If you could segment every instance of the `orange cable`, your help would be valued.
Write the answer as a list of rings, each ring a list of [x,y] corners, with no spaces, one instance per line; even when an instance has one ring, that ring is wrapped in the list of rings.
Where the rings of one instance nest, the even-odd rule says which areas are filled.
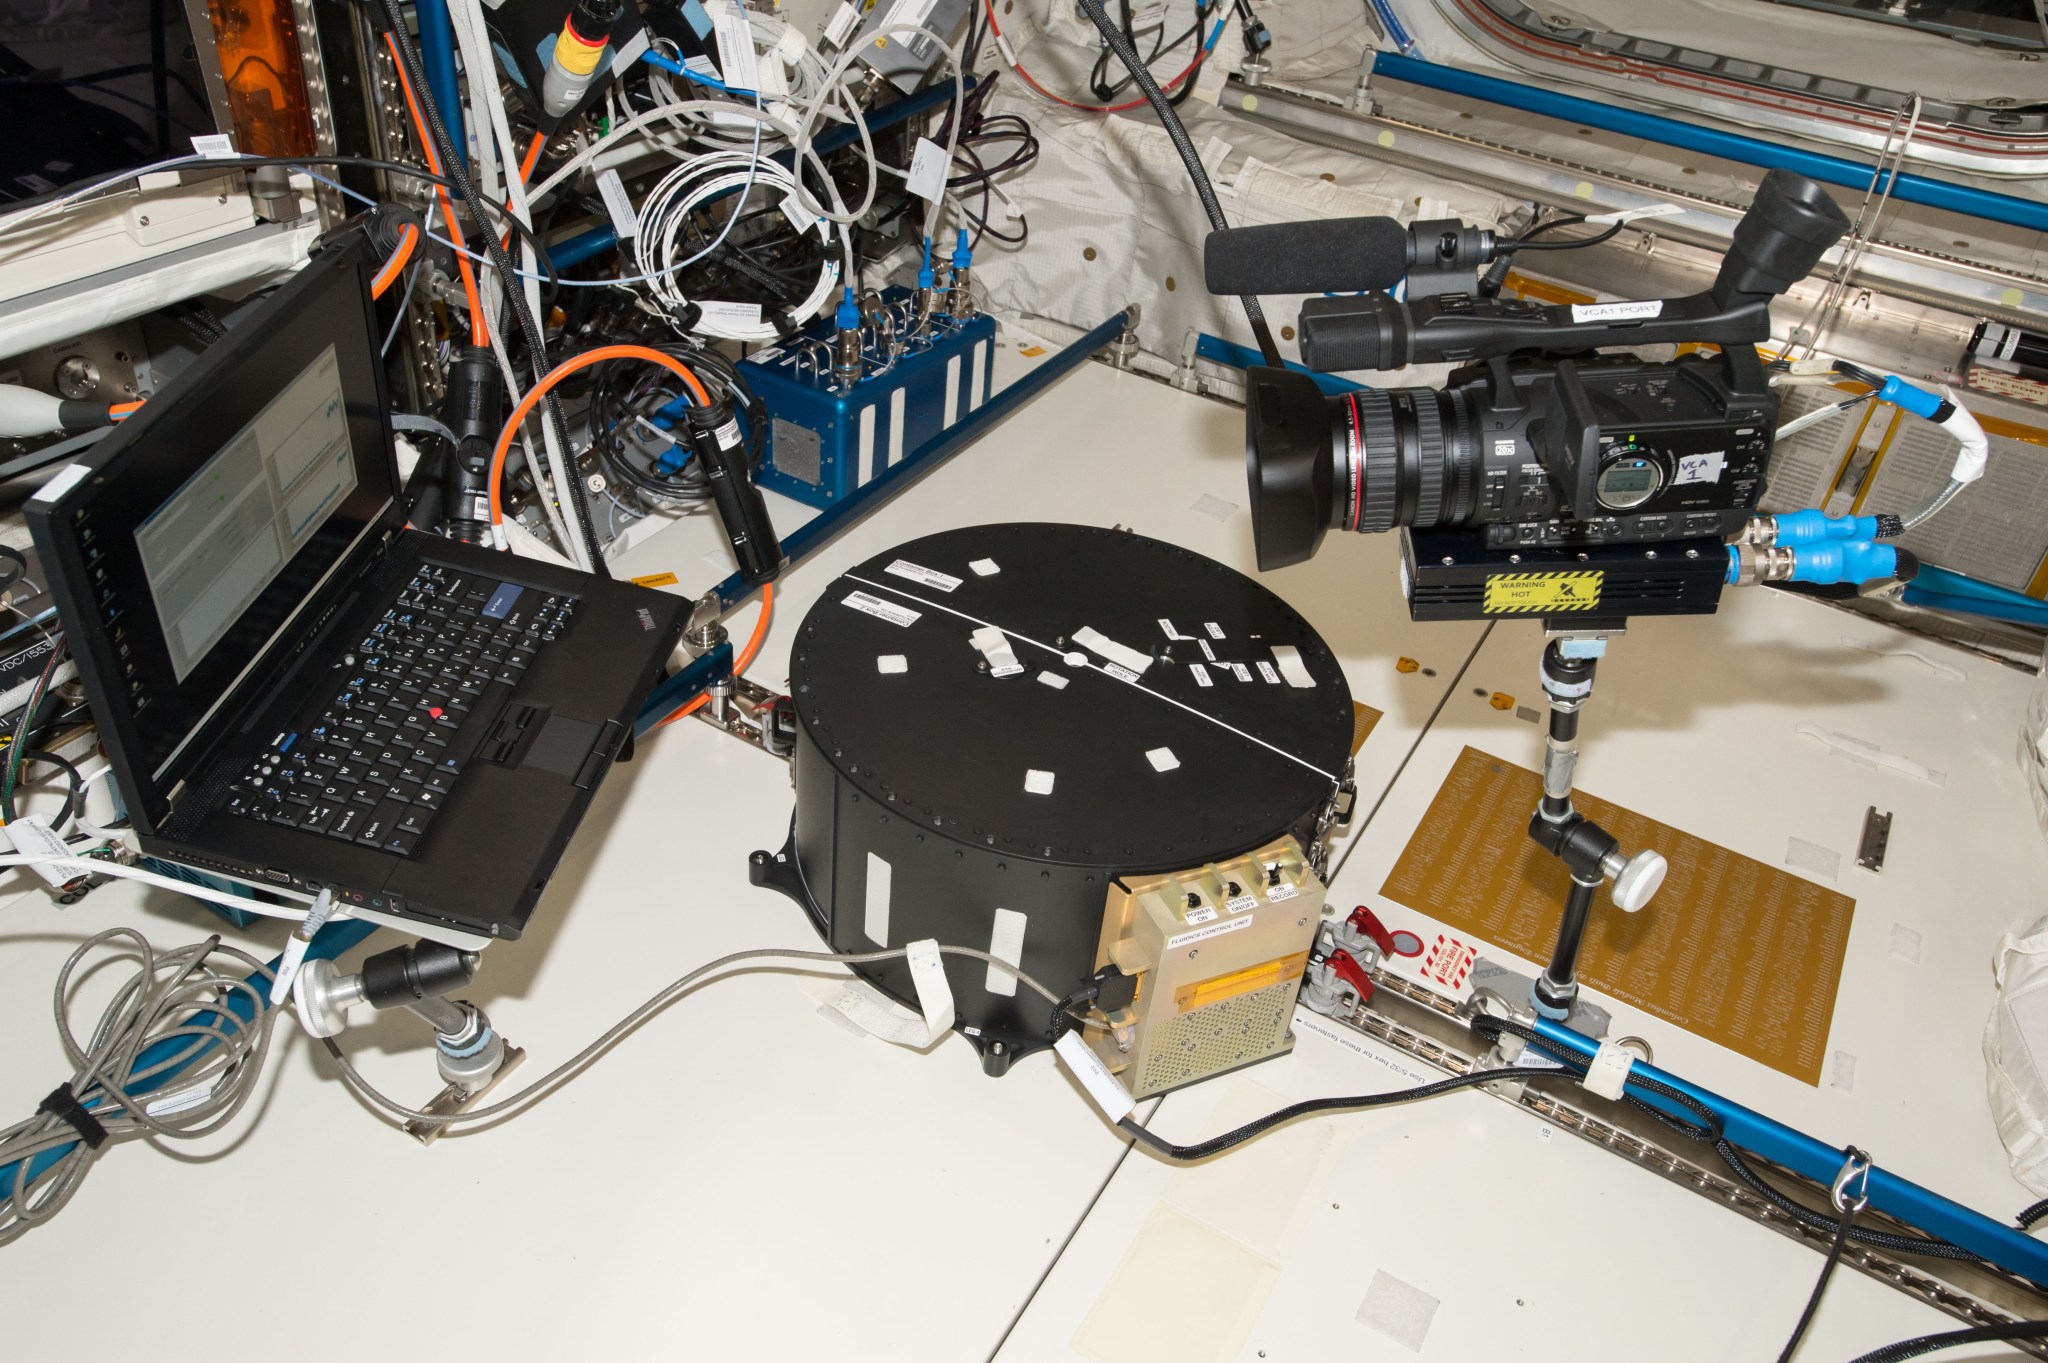
[[[401,274],[412,255],[420,236],[419,229],[407,222],[400,243],[372,281],[372,299],[381,298]]]
[[[445,185],[437,184],[436,189],[456,252],[455,259],[468,302],[472,342],[479,347],[489,345],[489,334],[474,273],[466,253],[465,240]],[[394,37],[388,31],[385,36],[412,121],[431,171],[437,175],[443,174],[443,168],[408,77]]]
[[[752,633],[733,666],[733,675],[736,679],[743,674],[754,658],[766,636],[773,610],[773,583],[762,584],[761,595],[761,610]],[[708,703],[709,694],[705,692],[652,726],[658,728],[687,716]]]
[[[563,379],[580,370],[607,359],[638,359],[659,364],[680,378],[700,404],[709,406],[710,396],[692,371],[678,360],[664,352],[640,345],[615,344],[596,347],[561,362],[526,393],[512,412],[498,440],[490,461],[488,491],[491,520],[494,527],[502,525],[501,485],[506,458],[520,426],[544,395]]]

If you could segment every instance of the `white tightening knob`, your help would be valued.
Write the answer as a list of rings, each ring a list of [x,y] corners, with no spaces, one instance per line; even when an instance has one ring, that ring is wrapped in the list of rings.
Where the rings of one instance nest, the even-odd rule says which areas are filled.
[[[1632,857],[1614,877],[1611,892],[1614,903],[1625,912],[1635,913],[1646,905],[1664,881],[1668,868],[1665,858],[1655,851],[1645,850]]]

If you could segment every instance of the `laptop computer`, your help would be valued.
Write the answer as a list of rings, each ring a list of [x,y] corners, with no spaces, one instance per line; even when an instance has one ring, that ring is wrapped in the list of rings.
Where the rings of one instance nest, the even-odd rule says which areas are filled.
[[[684,598],[406,529],[369,284],[369,250],[357,238],[328,248],[82,459],[57,471],[25,509],[125,807],[147,854],[301,897],[329,888],[355,913],[459,946],[518,937],[686,623]]]

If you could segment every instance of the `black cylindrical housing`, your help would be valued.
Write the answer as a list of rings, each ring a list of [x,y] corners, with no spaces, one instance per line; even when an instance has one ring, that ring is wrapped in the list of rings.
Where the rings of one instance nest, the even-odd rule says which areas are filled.
[[[1269,571],[1307,560],[1316,552],[1335,514],[1342,445],[1334,414],[1311,377],[1288,369],[1259,367],[1247,370],[1246,463],[1255,551],[1259,569]]]
[[[864,952],[930,938],[989,951],[1014,940],[1021,969],[1063,994],[1087,983],[1096,968],[1112,879],[1200,868],[1257,850],[1291,833],[1307,847],[1321,806],[1348,762],[1353,708],[1340,665],[1310,625],[1282,600],[1244,574],[1180,547],[1119,531],[1065,524],[1003,524],[942,532],[881,553],[827,585],[793,642],[789,678],[799,721],[792,767],[796,801],[786,875],[769,879],[798,899],[835,951]],[[974,959],[944,959],[962,1028],[978,1047],[1013,1056],[1050,1044],[1051,1003]],[[915,1001],[906,965],[897,960],[855,969],[901,1002]],[[988,626],[1000,629],[1019,667],[991,666],[971,636]],[[1280,657],[1298,657],[1308,687],[1262,675]],[[1131,653],[1103,654],[1076,640],[1078,635]]]
[[[433,942],[423,941],[379,953],[364,960],[361,970],[365,1000],[378,1009],[397,1006],[428,997],[440,997],[468,985],[473,978],[477,960],[476,954]]]
[[[709,483],[716,509],[745,580],[757,584],[773,580],[781,569],[782,551],[761,493],[750,478],[747,459],[738,427],[727,407],[722,403],[708,407],[700,406],[689,408],[688,425],[690,438]]]
[[[1412,318],[1406,305],[1383,292],[1307,299],[1297,315],[1303,364],[1319,372],[1377,371],[1402,367],[1412,360]]]
[[[449,369],[447,394],[441,417],[457,440],[457,447],[444,472],[444,511],[450,537],[480,544],[488,538],[490,515],[488,490],[490,456],[504,425],[504,389],[494,356],[483,346],[465,346]]]

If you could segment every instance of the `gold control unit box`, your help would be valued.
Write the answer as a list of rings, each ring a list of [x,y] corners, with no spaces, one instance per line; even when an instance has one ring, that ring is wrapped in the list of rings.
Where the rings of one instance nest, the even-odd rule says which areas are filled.
[[[1290,1018],[1322,913],[1325,890],[1295,838],[1285,837],[1240,858],[1185,871],[1115,882],[1110,886],[1097,962],[1138,977],[1137,993],[1129,1009],[1089,1016],[1087,1043],[1138,1099],[1148,1097],[1291,1050]]]

